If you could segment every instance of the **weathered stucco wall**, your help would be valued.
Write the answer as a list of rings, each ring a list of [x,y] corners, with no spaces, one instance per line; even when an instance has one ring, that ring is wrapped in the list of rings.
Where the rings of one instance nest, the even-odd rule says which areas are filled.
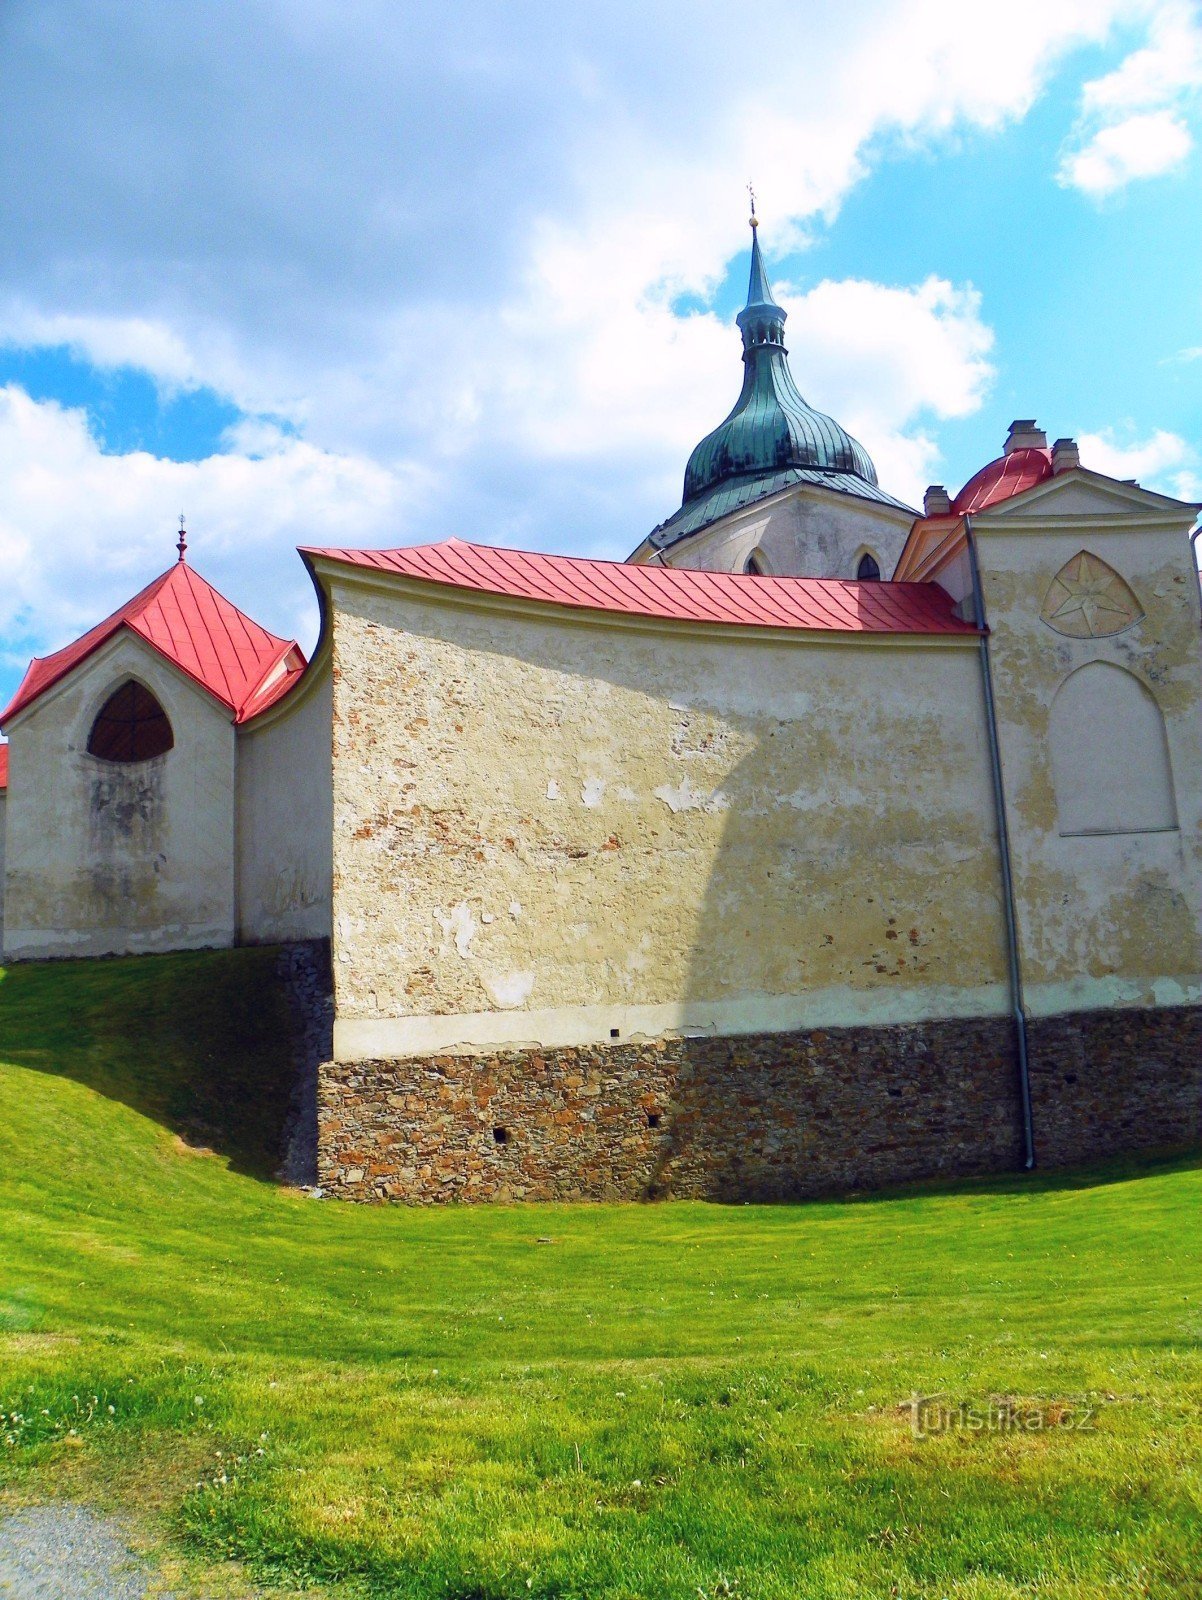
[[[6,833],[5,953],[9,958],[102,954],[227,945],[234,939],[234,732],[228,712],[145,645],[124,631],[10,724],[10,784]],[[155,760],[128,764],[104,762],[86,752],[92,721],[112,691],[132,676],[158,698],[172,724],[175,748]]]
[[[911,528],[911,514],[890,507],[808,485],[799,485],[785,493],[732,514],[666,552],[666,565],[716,571],[743,572],[753,551],[770,574],[831,578],[855,578],[859,557],[867,550],[876,555],[883,577],[890,577]]]
[[[1113,1006],[1178,1006],[1202,999],[1202,677],[1197,586],[1186,535],[1190,521],[1098,486],[1070,481],[974,520],[988,614],[1015,876],[1026,1002],[1034,1015]],[[1108,637],[1070,637],[1041,619],[1053,581],[1083,548],[1104,562],[1131,586],[1134,621]],[[1164,737],[1173,793],[1166,797],[1155,741]],[[1073,678],[1092,662],[1123,670]],[[1056,740],[1063,750],[1057,795]],[[1061,626],[1083,626],[1071,610]],[[1163,718],[1163,737],[1155,726],[1156,707]]]
[[[515,1043],[558,1047],[685,1032],[728,1035],[818,1026],[1001,1014],[1007,1005],[998,877],[975,642],[888,642],[600,623],[584,614],[453,605],[446,590],[356,585],[334,576],[334,948],[337,1056],[356,1059]]]
[[[331,686],[328,660],[314,662],[303,681],[278,708],[237,731],[238,901],[239,939],[254,943],[329,937],[332,833],[331,746]]]

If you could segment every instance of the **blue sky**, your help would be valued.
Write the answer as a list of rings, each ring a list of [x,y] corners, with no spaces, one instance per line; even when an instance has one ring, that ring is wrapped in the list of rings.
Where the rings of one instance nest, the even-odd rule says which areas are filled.
[[[914,501],[928,481],[958,485],[996,452],[1014,415],[1081,439],[1086,465],[1202,499],[1202,13],[1186,0],[1016,0],[1003,11],[933,0],[765,3],[747,40],[741,16],[718,4],[612,4],[579,18],[538,0],[520,8],[211,0],[203,7],[9,0],[0,15],[0,489],[0,693],[28,660],[81,631],[166,565],[182,508],[198,568],[266,624],[310,643],[317,617],[296,544],[396,544],[449,536],[620,558],[677,506],[687,450],[730,408],[740,376],[734,317],[746,281],[746,178],[756,177],[763,242],[783,304],[798,385],[865,441],[887,489]]]

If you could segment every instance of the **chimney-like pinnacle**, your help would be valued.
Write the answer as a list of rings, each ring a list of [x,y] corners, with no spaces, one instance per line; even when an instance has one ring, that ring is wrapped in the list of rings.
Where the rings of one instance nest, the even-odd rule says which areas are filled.
[[[1080,466],[1080,457],[1078,443],[1070,438],[1062,438],[1055,441],[1052,450],[1052,470],[1054,475]]]
[[[1047,449],[1046,432],[1038,427],[1034,419],[1017,419],[1012,421],[1004,447],[1003,454],[1007,456],[1017,450],[1030,448]]]

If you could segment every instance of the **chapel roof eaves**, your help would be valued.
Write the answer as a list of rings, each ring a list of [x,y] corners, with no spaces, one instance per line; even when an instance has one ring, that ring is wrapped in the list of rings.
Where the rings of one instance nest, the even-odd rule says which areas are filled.
[[[247,616],[181,559],[95,627],[51,655],[33,659],[10,703],[0,715],[0,726],[23,712],[122,630],[128,630],[216,699],[232,714],[231,720],[239,724],[275,702],[294,685],[306,659],[295,641],[276,636]]]

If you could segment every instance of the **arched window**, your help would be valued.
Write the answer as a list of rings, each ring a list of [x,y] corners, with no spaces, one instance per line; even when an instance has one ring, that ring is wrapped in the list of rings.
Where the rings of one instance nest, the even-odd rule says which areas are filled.
[[[868,581],[879,581],[881,577],[881,570],[878,562],[872,554],[866,552],[861,557],[857,566],[856,574],[857,580]]]
[[[1167,740],[1161,710],[1151,693],[1133,674],[1115,665],[1094,661],[1076,670],[1060,685],[1052,704],[1049,726],[1053,777],[1060,835],[1074,835],[1155,831],[1176,828],[1177,820]]]
[[[147,760],[170,751],[174,743],[172,728],[165,712],[153,694],[140,683],[129,679],[110,695],[94,721],[87,744],[88,753],[106,761],[126,763]]]
[[[761,559],[757,551],[753,551],[747,558],[744,569],[745,575],[760,576],[765,576],[766,572]]]

